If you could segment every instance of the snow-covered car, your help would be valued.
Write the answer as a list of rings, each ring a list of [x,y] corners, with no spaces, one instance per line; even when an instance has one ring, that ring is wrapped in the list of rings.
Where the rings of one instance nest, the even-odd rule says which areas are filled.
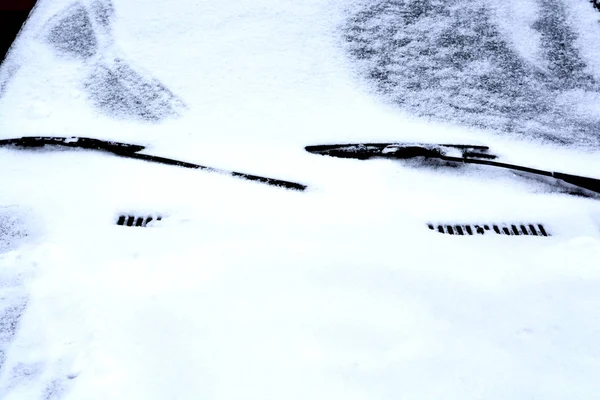
[[[509,0],[501,3],[478,0],[219,0],[39,0],[0,67],[0,399],[558,399],[596,399],[600,390],[600,201],[600,48],[600,13],[587,0]]]

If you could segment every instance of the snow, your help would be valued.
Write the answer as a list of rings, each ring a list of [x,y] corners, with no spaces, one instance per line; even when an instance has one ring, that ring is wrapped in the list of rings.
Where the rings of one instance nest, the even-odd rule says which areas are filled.
[[[87,136],[146,145],[146,153],[308,184],[307,192],[276,188],[221,174],[154,164],[83,150],[0,150],[0,311],[0,399],[333,399],[595,398],[599,390],[600,325],[594,316],[600,304],[600,209],[596,199],[567,196],[548,185],[482,166],[444,169],[403,162],[338,159],[309,154],[302,148],[308,144],[386,141],[487,144],[503,161],[598,178],[597,136],[586,130],[576,139],[583,117],[594,113],[595,86],[541,93],[561,112],[527,120],[538,131],[498,131],[506,116],[484,108],[475,125],[467,112],[454,114],[427,120],[410,103],[422,98],[430,104],[452,97],[438,87],[433,94],[408,92],[408,102],[400,107],[383,99],[377,85],[361,74],[365,64],[353,58],[343,40],[349,21],[369,3],[328,0],[181,1],[176,2],[40,0],[0,73],[0,131],[3,138],[31,135]],[[499,2],[488,12],[500,35],[531,68],[550,68],[537,40],[519,41],[541,15],[539,2]],[[448,236],[428,230],[427,223],[544,223],[552,237]],[[589,75],[599,74],[590,37],[582,33],[574,39]],[[119,214],[164,216],[146,229],[114,225]],[[564,14],[591,27],[596,17],[565,1]],[[449,21],[432,17],[413,29],[445,30]],[[480,2],[451,3],[453,18],[481,6]],[[468,88],[469,77],[449,71],[450,87]],[[402,74],[406,65],[391,63],[385,67]],[[484,56],[476,68],[496,68]],[[460,101],[479,102],[477,92]],[[84,20],[89,29],[70,30]],[[514,14],[518,24],[505,23]],[[63,32],[52,41],[49,32]]]
[[[398,105],[412,113],[438,121],[447,121],[506,134],[535,137],[546,142],[598,148],[597,134],[599,117],[597,110],[585,106],[587,101],[598,94],[596,38],[600,32],[597,13],[587,4],[564,0],[504,2],[450,0],[441,2],[430,0],[408,1],[380,0],[366,3],[354,12],[342,28],[348,50],[357,65],[357,75],[370,82],[383,101]]]

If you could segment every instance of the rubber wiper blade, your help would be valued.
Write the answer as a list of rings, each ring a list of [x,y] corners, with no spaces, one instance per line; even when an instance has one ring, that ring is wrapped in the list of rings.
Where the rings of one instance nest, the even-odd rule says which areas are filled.
[[[354,144],[342,144],[320,145],[306,146],[305,149],[311,153],[342,158],[350,158],[363,160],[373,158],[387,158],[404,159],[420,157],[431,158],[439,158],[447,154],[455,156],[488,159],[496,159],[495,155],[488,153],[489,147],[480,145],[446,144],[397,143],[356,143]]]
[[[356,143],[352,144],[335,144],[306,146],[305,149],[310,153],[342,158],[348,158],[364,160],[373,158],[402,159],[419,158],[440,160],[449,163],[456,163],[484,165],[526,173],[534,176],[552,178],[557,181],[575,188],[577,194],[593,197],[597,197],[600,193],[600,179],[532,168],[524,166],[494,161],[497,157],[489,152],[489,147],[481,145],[447,144],[389,143]]]
[[[20,147],[30,147],[57,146],[105,151],[120,155],[136,153],[146,148],[141,145],[131,144],[85,137],[65,137],[43,136],[34,136],[0,140],[0,146],[6,146],[10,145]]]
[[[0,147],[12,146],[19,148],[37,148],[47,146],[56,146],[108,152],[121,157],[136,159],[161,164],[170,165],[193,169],[197,169],[224,174],[243,179],[263,183],[268,185],[303,191],[308,187],[304,184],[240,172],[221,169],[174,159],[158,156],[140,153],[146,146],[84,137],[67,137],[39,136],[37,137],[26,137],[7,139],[0,139]]]

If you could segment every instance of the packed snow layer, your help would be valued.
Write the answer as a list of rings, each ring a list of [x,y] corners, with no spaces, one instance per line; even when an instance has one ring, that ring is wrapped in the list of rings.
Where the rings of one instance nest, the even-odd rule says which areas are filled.
[[[276,399],[284,398],[419,399],[594,398],[598,390],[600,322],[593,316],[600,305],[600,210],[597,200],[566,196],[548,185],[486,168],[423,168],[409,162],[343,160],[312,155],[302,149],[306,144],[382,140],[485,142],[506,161],[595,177],[600,164],[597,152],[540,143],[538,132],[527,139],[421,119],[378,101],[368,83],[356,79],[357,66],[346,51],[343,32],[365,3],[329,0],[103,1],[40,0],[0,72],[0,136],[79,135],[147,144],[147,153],[308,184],[307,192],[288,191],[213,173],[153,164],[85,151],[0,149],[0,217],[4,247],[0,256],[2,321],[0,325],[0,397],[4,399]],[[551,232],[552,237],[448,237],[428,230],[426,223],[540,222]],[[503,20],[517,14],[518,26],[529,30],[541,11],[532,3],[509,2],[488,12],[505,39],[518,37]],[[165,216],[148,228],[128,228],[114,225],[119,213]],[[546,60],[535,52],[544,38],[532,36],[532,43],[514,47],[533,64]],[[580,34],[581,58],[593,58],[589,37]],[[585,64],[594,76],[599,71],[589,59]],[[445,20],[432,20],[432,27],[444,28]],[[581,10],[565,6],[574,19]]]
[[[450,397],[523,398],[535,396],[559,399],[574,393],[580,398],[593,398],[597,390],[597,320],[591,317],[600,303],[598,292],[600,243],[591,217],[599,215],[595,202],[548,193],[532,195],[528,185],[498,176],[487,184],[469,173],[430,173],[428,183],[417,183],[424,173],[386,163],[367,165],[351,161],[342,170],[323,173],[331,188],[304,193],[273,188],[220,175],[148,164],[85,152],[2,152],[2,158],[20,173],[2,177],[2,186],[14,188],[3,196],[6,204],[19,203],[23,213],[46,227],[30,234],[30,245],[2,256],[5,270],[21,280],[28,297],[0,379],[3,398],[42,398],[50,391],[58,398],[88,399],[113,398],[338,398],[422,398]],[[465,221],[527,220],[544,222],[553,237],[450,237],[427,230],[426,221]],[[146,229],[115,226],[114,221],[119,212],[162,213],[166,219]],[[25,198],[31,184],[44,194],[44,201]],[[336,183],[344,172],[353,175],[353,187]],[[372,175],[389,183],[386,189]],[[23,289],[12,296],[22,300]]]

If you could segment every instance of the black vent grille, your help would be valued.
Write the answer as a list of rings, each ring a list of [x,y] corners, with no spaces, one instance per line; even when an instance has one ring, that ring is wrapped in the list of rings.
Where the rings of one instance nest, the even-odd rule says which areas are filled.
[[[148,216],[142,217],[131,215],[120,215],[117,220],[116,224],[121,226],[136,227],[146,227],[148,223],[154,220],[158,221],[162,220],[162,216]]]
[[[523,223],[515,224],[438,224],[429,223],[428,225],[429,229],[445,234],[456,235],[474,235],[495,234],[511,236],[540,236],[547,237],[551,235],[545,227],[541,224],[525,224]]]

